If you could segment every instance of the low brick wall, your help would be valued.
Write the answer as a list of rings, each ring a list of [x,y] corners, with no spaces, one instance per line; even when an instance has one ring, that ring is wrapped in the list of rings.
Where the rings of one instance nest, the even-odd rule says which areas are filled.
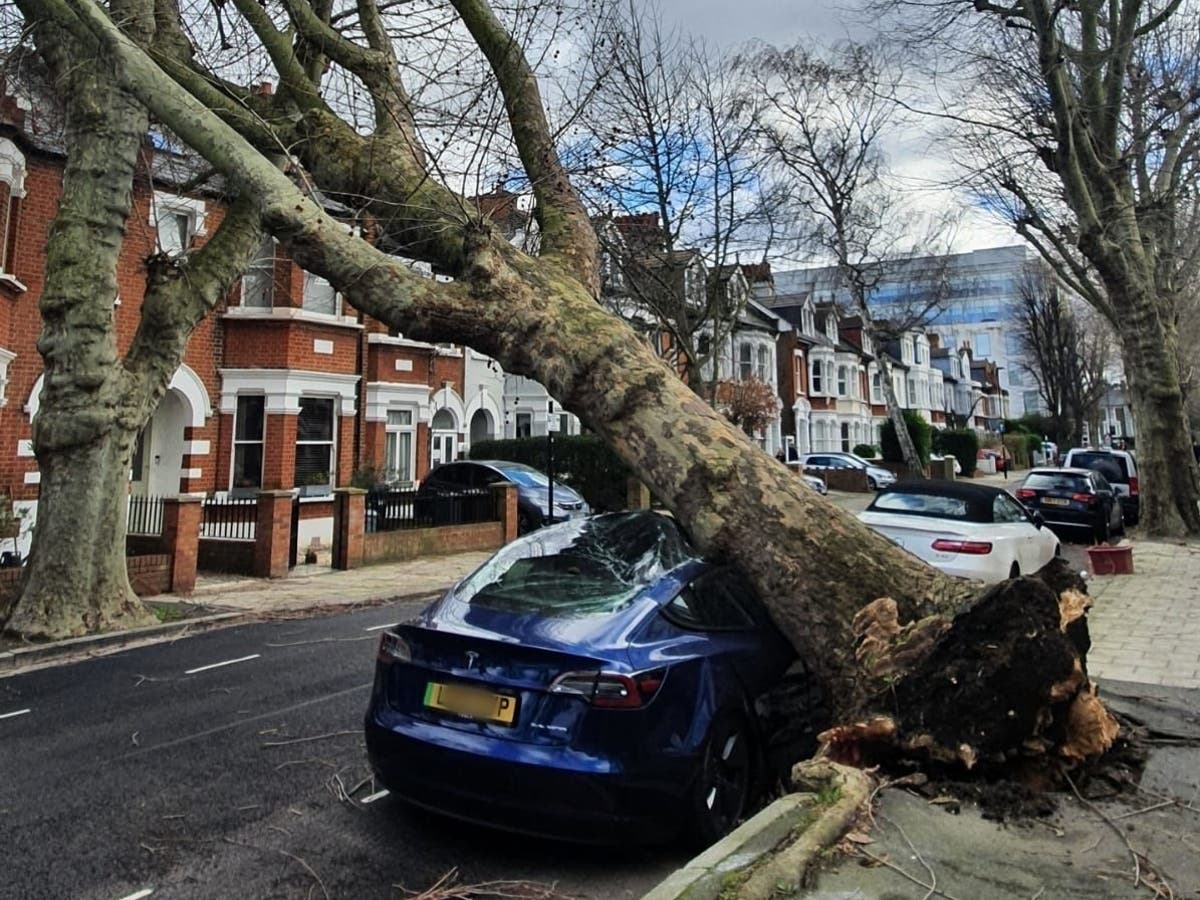
[[[168,554],[145,554],[126,557],[129,578],[134,591],[140,596],[151,596],[167,592],[170,586],[171,566],[172,557]],[[6,620],[19,596],[23,569],[19,568],[0,569],[0,622]]]
[[[134,591],[140,596],[149,596],[169,592],[171,584],[171,566],[172,558],[170,554],[155,554],[151,555],[129,556],[126,561],[130,581]]]
[[[228,540],[201,538],[199,542],[197,565],[199,571],[216,572],[252,576],[254,572],[255,552],[255,542],[243,540]]]
[[[22,571],[20,568],[0,569],[0,622],[6,621],[19,596]]]
[[[364,534],[363,564],[369,564],[406,560],[425,556],[469,551],[498,549],[504,544],[503,525],[499,522],[487,522],[475,524],[432,528],[408,529]]]

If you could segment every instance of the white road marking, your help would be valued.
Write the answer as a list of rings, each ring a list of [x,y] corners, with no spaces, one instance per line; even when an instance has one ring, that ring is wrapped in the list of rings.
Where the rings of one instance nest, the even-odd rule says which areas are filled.
[[[393,623],[388,623],[386,624],[368,627],[363,630],[370,632],[384,629],[392,627]]]
[[[30,713],[32,709],[27,708],[25,709],[19,710],[3,714],[0,714],[0,719],[4,719],[18,716]]]
[[[120,899],[121,900],[140,900],[153,894],[153,889],[143,889]]]
[[[359,802],[363,805],[374,802],[385,797],[390,793],[385,789],[379,791],[364,798]]]
[[[186,670],[184,674],[188,675],[198,673],[204,671],[260,658],[261,654],[253,654],[241,658],[224,661]]]

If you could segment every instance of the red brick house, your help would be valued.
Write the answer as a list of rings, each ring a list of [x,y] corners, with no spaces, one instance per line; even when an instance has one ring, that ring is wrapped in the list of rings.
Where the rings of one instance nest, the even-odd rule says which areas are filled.
[[[410,341],[347,306],[324,279],[302,271],[268,239],[240,284],[197,328],[167,393],[139,440],[131,472],[131,493],[161,496],[189,493],[250,495],[261,489],[303,488],[299,543],[327,542],[332,529],[332,503],[327,486],[345,486],[360,469],[392,482],[418,481],[433,463],[456,458],[472,440],[503,435],[503,373],[489,359],[461,348]],[[30,423],[38,411],[42,365],[36,346],[48,231],[60,198],[64,159],[60,126],[52,112],[5,97],[0,103],[0,448],[0,490],[35,519],[39,477],[30,439]],[[125,353],[138,325],[145,284],[145,260],[155,253],[181,254],[203,243],[222,221],[222,201],[202,192],[179,193],[177,187],[196,175],[191,161],[152,135],[134,188],[133,205],[119,262],[119,296],[113,300],[119,353]]]

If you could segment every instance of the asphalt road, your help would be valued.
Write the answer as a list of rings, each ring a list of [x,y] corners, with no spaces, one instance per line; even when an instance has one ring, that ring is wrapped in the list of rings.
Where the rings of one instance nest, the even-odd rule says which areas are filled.
[[[640,895],[686,858],[678,848],[581,848],[502,835],[411,810],[389,796],[374,799],[360,733],[379,631],[368,630],[416,611],[411,604],[320,618],[248,625],[0,679],[0,898],[110,900],[129,898],[398,898],[428,887],[455,867],[465,884],[505,878],[557,883],[564,893],[607,900]]]

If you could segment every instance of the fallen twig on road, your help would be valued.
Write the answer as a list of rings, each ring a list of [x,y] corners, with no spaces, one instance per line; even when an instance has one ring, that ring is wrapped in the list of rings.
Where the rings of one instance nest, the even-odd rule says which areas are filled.
[[[237,841],[231,838],[225,837],[224,841],[229,844],[262,852],[275,852],[287,857],[300,865],[312,878],[326,900],[331,900],[330,895],[323,881],[309,863],[299,856],[281,848],[263,847]]]
[[[394,889],[401,891],[408,900],[575,900],[572,896],[559,893],[555,884],[515,880],[499,880],[468,884],[460,884],[457,866],[443,874],[434,885],[421,891],[415,891],[400,885],[393,885]]]
[[[362,736],[362,729],[355,730],[346,730],[331,732],[326,734],[276,741],[271,741],[265,742],[260,746],[265,747],[278,747],[327,739],[341,736],[352,735]]]
[[[1168,882],[1154,870],[1152,863],[1147,855],[1136,850],[1132,845],[1124,829],[1092,802],[1084,798],[1068,773],[1064,772],[1063,776],[1079,802],[1103,821],[1123,842],[1133,861],[1133,883],[1135,888],[1144,885],[1158,897],[1173,900],[1174,893]],[[1145,879],[1143,876],[1142,866],[1144,860],[1147,870]]]
[[[926,883],[919,879],[885,857],[876,855],[862,847],[856,847],[856,852],[868,858],[877,864],[882,865],[896,872],[913,883],[926,890],[926,898],[936,895],[950,900],[958,900],[960,899],[937,888],[935,884]]]

